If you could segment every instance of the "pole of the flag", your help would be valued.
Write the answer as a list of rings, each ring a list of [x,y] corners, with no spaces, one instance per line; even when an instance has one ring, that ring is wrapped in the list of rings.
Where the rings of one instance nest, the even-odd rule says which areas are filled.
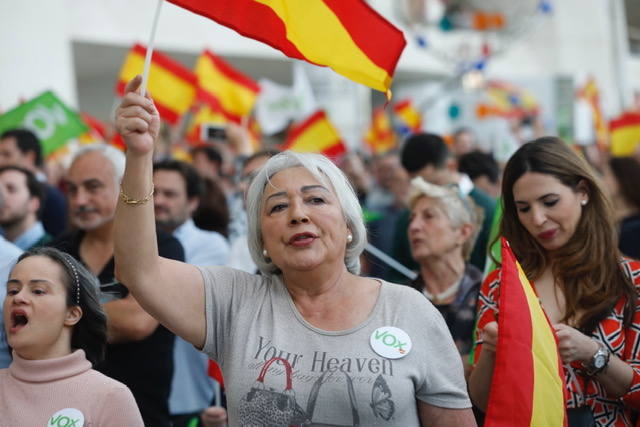
[[[222,407],[222,396],[221,387],[220,383],[216,382],[215,387],[215,406]]]
[[[146,52],[146,55],[144,65],[141,89],[141,94],[145,97],[151,60],[154,48],[155,36],[161,8],[164,0],[158,0],[156,8],[150,36],[149,41]]]
[[[365,250],[378,258],[411,280],[415,280],[417,278],[417,274],[383,252],[374,246],[369,243],[366,244]]]

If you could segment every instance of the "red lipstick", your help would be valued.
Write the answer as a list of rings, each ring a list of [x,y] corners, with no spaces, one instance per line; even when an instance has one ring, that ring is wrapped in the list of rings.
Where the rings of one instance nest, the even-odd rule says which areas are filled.
[[[557,229],[553,229],[538,234],[538,238],[542,239],[543,240],[547,240],[552,238],[556,235],[557,231]]]

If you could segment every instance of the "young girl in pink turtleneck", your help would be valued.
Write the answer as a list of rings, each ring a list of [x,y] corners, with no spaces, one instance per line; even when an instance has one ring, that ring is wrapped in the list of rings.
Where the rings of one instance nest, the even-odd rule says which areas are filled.
[[[52,248],[38,248],[22,254],[9,277],[3,309],[3,316],[8,343],[13,350],[13,361],[9,368],[0,370],[0,426],[49,426],[53,427],[112,426],[143,426],[142,418],[133,396],[128,387],[90,368],[103,358],[106,344],[106,317],[99,304],[97,294],[98,284],[94,276],[71,256]]]

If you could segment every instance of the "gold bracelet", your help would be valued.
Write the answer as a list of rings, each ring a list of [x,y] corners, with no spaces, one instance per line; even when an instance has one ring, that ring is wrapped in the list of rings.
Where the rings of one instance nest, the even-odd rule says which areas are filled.
[[[143,205],[147,203],[152,197],[154,193],[154,186],[152,183],[152,187],[150,192],[147,196],[142,199],[134,199],[125,194],[121,184],[120,188],[120,192],[119,194],[121,199],[125,204],[132,205]]]

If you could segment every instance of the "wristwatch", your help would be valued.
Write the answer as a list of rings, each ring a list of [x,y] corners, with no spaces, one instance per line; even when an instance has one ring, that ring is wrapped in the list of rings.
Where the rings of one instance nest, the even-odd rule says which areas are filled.
[[[582,367],[589,376],[594,376],[598,374],[604,370],[607,366],[610,358],[610,353],[603,344],[599,344],[599,348],[596,352],[592,357],[588,365]]]

